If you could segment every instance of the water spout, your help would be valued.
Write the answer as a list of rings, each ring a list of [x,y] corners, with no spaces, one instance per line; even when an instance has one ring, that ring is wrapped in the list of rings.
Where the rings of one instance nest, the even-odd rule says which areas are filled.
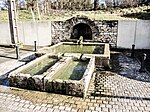
[[[82,53],[79,59],[79,60],[83,60],[82,59],[83,54]]]
[[[79,40],[77,40],[77,43],[78,45],[82,45],[83,43],[83,36],[80,36]]]

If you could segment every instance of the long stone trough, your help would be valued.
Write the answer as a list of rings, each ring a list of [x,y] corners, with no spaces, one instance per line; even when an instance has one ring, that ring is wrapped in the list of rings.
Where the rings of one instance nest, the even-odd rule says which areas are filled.
[[[83,54],[88,57],[95,56],[95,62],[96,66],[102,66],[106,68],[109,68],[110,52],[110,47],[109,43],[97,43],[87,42],[83,42],[82,45],[78,45],[77,43],[71,42],[63,42],[59,43],[50,47],[45,47],[39,50],[38,52],[43,53],[52,53],[57,54],[64,53],[67,57],[67,55],[70,56],[74,56],[74,54],[80,53],[78,54]],[[89,48],[89,46],[99,46],[96,48]],[[86,46],[86,49],[83,47]],[[76,46],[78,47],[75,47]]]
[[[9,73],[8,79],[9,77],[10,85],[12,86],[29,89],[34,90],[44,91],[49,92],[60,93],[70,95],[79,96],[83,97],[87,95],[86,94],[90,81],[91,78],[94,71],[95,65],[95,57],[87,58],[86,57],[82,55],[82,57],[81,59],[74,57],[63,57],[59,58],[50,54],[45,54],[47,55],[42,56],[39,58],[18,69],[10,74]],[[37,65],[37,63],[42,62],[47,58],[51,58],[54,59],[53,64],[50,65],[48,69],[41,71],[43,72],[36,72],[35,74],[36,69],[35,65]],[[54,78],[57,73],[62,70],[62,74],[60,76],[64,74],[63,67],[65,68],[69,64],[73,62],[77,62],[75,63],[77,64],[70,69],[73,70],[68,73],[70,75],[65,79],[57,77],[59,78]],[[76,76],[78,76],[79,74],[80,73],[80,79],[77,79],[76,81]],[[84,66],[79,64],[81,63],[86,63],[86,65]],[[70,78],[70,77],[74,77],[75,78]],[[75,72],[74,74],[71,73]],[[81,70],[83,69],[84,67],[84,70]],[[33,72],[33,73],[31,72],[32,70]],[[76,68],[76,72],[75,71]]]
[[[29,78],[30,80],[32,76],[32,79],[36,79],[44,77],[49,70],[50,67],[52,66],[59,60],[58,57],[51,54],[47,54],[45,55],[44,55],[32,61],[25,65],[10,73],[8,77],[10,84],[10,86],[13,86],[22,88],[33,88],[39,90],[37,89],[42,89],[41,85],[39,84],[38,86],[34,87],[33,86],[34,84],[30,83]],[[38,80],[34,80],[34,82],[32,83],[36,82],[38,85]],[[31,86],[32,84],[32,87]]]
[[[55,93],[71,95],[76,96],[85,97],[90,83],[91,78],[95,68],[95,66],[102,66],[108,68],[109,66],[110,52],[109,48],[109,44],[97,43],[85,43],[82,45],[77,45],[74,43],[68,43],[64,42],[58,44],[51,47],[42,48],[42,49],[37,52],[41,54],[46,54],[30,62],[14,71],[9,74],[8,78],[11,86],[28,89],[33,90],[43,91]],[[63,45],[65,46],[60,46]]]

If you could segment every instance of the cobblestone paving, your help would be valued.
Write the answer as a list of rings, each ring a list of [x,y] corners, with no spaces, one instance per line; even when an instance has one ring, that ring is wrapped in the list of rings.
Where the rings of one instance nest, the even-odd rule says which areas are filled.
[[[19,89],[11,87],[0,86],[0,112],[150,112],[150,82],[142,80],[142,81],[136,79],[136,78],[132,77],[128,77],[124,75],[116,73],[113,71],[96,71],[93,75],[90,85],[87,97],[85,99],[77,97],[56,94],[43,92],[34,91]],[[129,63],[128,67],[131,66],[132,64],[130,65]],[[138,76],[141,73],[137,73]],[[127,63],[125,62],[121,61],[123,62],[121,63]],[[147,75],[146,72],[145,75]]]

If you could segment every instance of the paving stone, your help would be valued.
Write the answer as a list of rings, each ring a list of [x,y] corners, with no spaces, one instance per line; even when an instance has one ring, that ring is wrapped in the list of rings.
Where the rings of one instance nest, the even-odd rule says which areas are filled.
[[[48,107],[47,112],[53,112],[54,109],[53,108],[49,108]]]
[[[41,106],[37,106],[33,109],[36,110],[40,110],[41,108]]]
[[[103,109],[100,107],[96,107],[96,111],[101,111]]]
[[[73,108],[72,107],[71,112],[77,112],[78,110]]]
[[[57,109],[59,108],[59,106],[55,106],[52,108]]]
[[[44,107],[48,105],[46,104],[42,104],[43,105],[40,105]]]
[[[89,107],[89,110],[95,110],[95,107]]]
[[[46,107],[41,107],[40,111],[44,112],[49,108]]]
[[[85,110],[85,112],[92,112],[92,110]]]
[[[54,109],[53,112],[60,112],[62,110],[57,109]]]
[[[49,107],[53,107],[53,105],[49,104],[47,105],[48,109]]]
[[[67,111],[71,111],[71,107],[66,107],[65,110]]]
[[[20,104],[17,102],[16,102],[12,105],[17,106]]]
[[[67,112],[65,110],[61,110],[60,112]]]
[[[84,109],[78,109],[78,112],[84,112]]]
[[[88,106],[84,106],[83,104],[82,108],[84,109],[88,109]]]
[[[60,111],[61,110],[63,110],[67,107],[63,106],[59,106]]]
[[[35,107],[35,105],[31,105],[30,104],[29,109],[34,109]]]
[[[139,109],[135,106],[130,107],[134,110],[138,110]]]
[[[145,107],[143,108],[147,111],[150,111],[150,107]]]

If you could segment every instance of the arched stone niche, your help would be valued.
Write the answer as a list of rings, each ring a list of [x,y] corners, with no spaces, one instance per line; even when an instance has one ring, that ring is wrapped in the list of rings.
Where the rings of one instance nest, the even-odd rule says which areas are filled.
[[[98,36],[99,35],[99,31],[98,26],[94,23],[95,22],[91,20],[84,16],[76,16],[78,17],[74,17],[70,19],[65,22],[66,24],[66,26],[65,31],[68,32],[68,36],[71,40],[73,37],[71,37],[75,35],[73,34],[75,29],[75,27],[80,26],[77,28],[82,28],[79,30],[82,30],[78,33],[81,33],[83,30],[84,32],[80,35],[81,34],[79,34],[80,36],[84,36],[82,34],[86,33],[90,33],[88,34],[92,36],[88,38],[89,37],[85,36],[85,40],[93,40],[95,36]],[[89,30],[88,31],[84,31],[85,30]]]
[[[113,46],[116,46],[117,44],[118,25],[118,21],[116,20],[92,20],[84,16],[76,16],[78,17],[74,17],[65,21],[55,21],[51,22],[51,34],[52,42],[55,44],[61,42],[59,41],[64,41],[72,39],[77,39],[80,37],[78,36],[77,36],[78,38],[73,38],[74,29],[77,27],[78,27],[82,29],[83,26],[83,29],[82,31],[87,30],[84,27],[85,25],[89,30],[89,34],[91,31],[91,37],[87,38],[85,36],[85,40],[95,41],[105,43],[109,43]]]

